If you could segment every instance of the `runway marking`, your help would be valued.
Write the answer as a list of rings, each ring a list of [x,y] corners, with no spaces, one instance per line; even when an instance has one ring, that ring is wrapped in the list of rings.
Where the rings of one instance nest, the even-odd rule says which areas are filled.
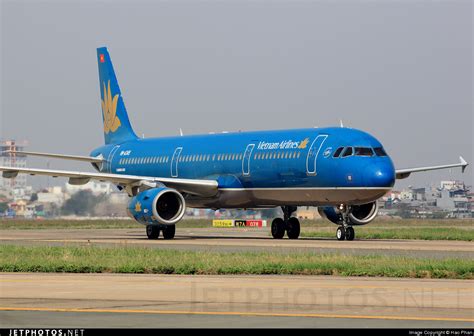
[[[184,311],[162,310],[133,310],[119,309],[115,310],[109,309],[96,309],[74,308],[48,308],[44,307],[40,308],[28,307],[0,307],[0,311],[28,311],[51,312],[76,312],[99,313],[124,313],[147,314],[186,315],[204,315],[227,316],[249,316],[272,317],[297,317],[320,318],[372,319],[401,320],[428,321],[443,321],[466,322],[474,322],[474,319],[464,318],[450,318],[432,317],[380,316],[348,315],[326,314],[313,314],[307,313],[303,314],[293,313],[269,313],[247,312],[223,312],[217,311],[213,312],[207,311]]]

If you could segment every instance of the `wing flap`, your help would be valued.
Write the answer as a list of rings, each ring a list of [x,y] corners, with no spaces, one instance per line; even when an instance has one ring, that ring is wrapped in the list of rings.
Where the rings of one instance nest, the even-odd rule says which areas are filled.
[[[167,178],[117,174],[101,173],[96,173],[56,170],[30,168],[10,167],[0,166],[0,170],[4,178],[14,178],[20,173],[35,175],[42,175],[56,177],[65,177],[69,178],[69,183],[74,184],[84,184],[92,180],[106,181],[121,185],[129,185],[143,181],[148,182],[160,183],[168,187],[173,188],[179,191],[205,197],[213,197],[217,192],[218,182],[214,180],[182,179],[178,178]]]

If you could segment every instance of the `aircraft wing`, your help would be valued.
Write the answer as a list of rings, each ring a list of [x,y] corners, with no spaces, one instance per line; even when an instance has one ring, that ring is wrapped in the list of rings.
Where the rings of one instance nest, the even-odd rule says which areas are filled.
[[[177,178],[150,177],[144,176],[101,173],[97,172],[93,173],[85,172],[70,171],[43,169],[12,167],[0,166],[0,171],[3,171],[2,176],[5,178],[14,178],[20,173],[32,175],[44,175],[54,177],[65,177],[69,178],[69,183],[76,185],[86,184],[91,180],[105,181],[124,186],[138,184],[141,182],[160,183],[168,187],[173,188],[179,191],[205,197],[209,197],[214,196],[217,192],[218,182],[214,180],[183,179]]]
[[[468,164],[462,156],[459,157],[460,161],[460,162],[455,164],[441,165],[436,166],[420,167],[415,168],[399,169],[396,170],[396,178],[399,179],[403,179],[409,177],[411,173],[417,172],[434,170],[451,168],[458,167],[462,167],[462,171],[463,173]]]
[[[8,150],[3,152],[8,154],[15,155],[28,155],[33,156],[48,157],[52,158],[72,160],[79,161],[83,161],[87,162],[96,163],[104,162],[106,160],[100,156],[96,157],[85,156],[71,155],[56,154],[48,153],[37,152],[21,151],[16,151]]]

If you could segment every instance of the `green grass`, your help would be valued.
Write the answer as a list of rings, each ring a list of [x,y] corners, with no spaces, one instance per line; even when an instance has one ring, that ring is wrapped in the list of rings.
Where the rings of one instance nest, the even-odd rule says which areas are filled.
[[[474,230],[466,228],[458,227],[447,228],[441,227],[424,228],[416,227],[410,228],[389,228],[355,227],[356,234],[356,238],[371,239],[406,239],[429,240],[449,240],[470,241],[474,241]],[[301,237],[319,237],[326,238],[335,236],[335,232],[334,228],[330,229],[326,229],[302,230]]]
[[[21,230],[38,229],[114,229],[137,228],[144,229],[143,225],[138,223],[133,220],[121,219],[117,220],[113,219],[75,220],[53,219],[28,220],[17,219],[13,220],[0,220],[0,230],[15,229]],[[179,222],[179,227],[188,228],[212,227],[212,223],[211,220],[203,219],[187,219]]]
[[[276,254],[259,252],[245,253],[220,253],[216,252],[161,250],[142,247],[119,247],[115,248],[95,247],[59,247],[39,246],[29,247],[3,244],[0,248],[0,271],[7,272],[60,272],[83,273],[137,273],[172,274],[271,274],[294,275],[327,275],[350,276],[432,278],[474,279],[474,261],[467,259],[448,259],[434,260],[408,257],[388,256],[353,256],[349,255],[304,253]]]

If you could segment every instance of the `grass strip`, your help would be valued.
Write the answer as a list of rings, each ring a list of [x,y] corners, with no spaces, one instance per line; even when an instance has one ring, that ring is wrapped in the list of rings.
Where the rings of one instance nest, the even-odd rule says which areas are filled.
[[[427,240],[447,240],[470,241],[474,241],[474,230],[463,228],[440,228],[436,227],[432,228],[419,228],[415,227],[411,228],[395,228],[391,229],[373,228],[366,227],[362,228],[355,227],[356,234],[356,238],[371,239],[404,239]],[[331,238],[335,237],[335,230],[323,230],[319,230],[301,231],[301,237],[312,237]]]
[[[146,229],[143,225],[138,223],[133,220],[121,219],[109,219],[103,220],[99,219],[87,220],[65,220],[61,219],[41,220],[18,220],[0,220],[0,230],[9,230],[16,229],[20,230],[39,229],[114,229],[137,228]],[[187,219],[179,222],[179,227],[186,228],[197,228],[212,227],[212,221],[205,219]]]
[[[281,254],[273,254],[264,252],[232,253],[222,253],[210,251],[176,251],[153,249],[142,247],[117,247],[113,248],[89,246],[75,247],[71,246],[61,247],[1,245],[0,250],[0,272],[56,272],[79,273],[136,273],[159,274],[244,274],[319,275],[391,277],[469,279],[474,279],[474,261],[465,259],[429,259],[408,257],[371,255],[367,256],[359,256],[332,254],[299,253]]]

